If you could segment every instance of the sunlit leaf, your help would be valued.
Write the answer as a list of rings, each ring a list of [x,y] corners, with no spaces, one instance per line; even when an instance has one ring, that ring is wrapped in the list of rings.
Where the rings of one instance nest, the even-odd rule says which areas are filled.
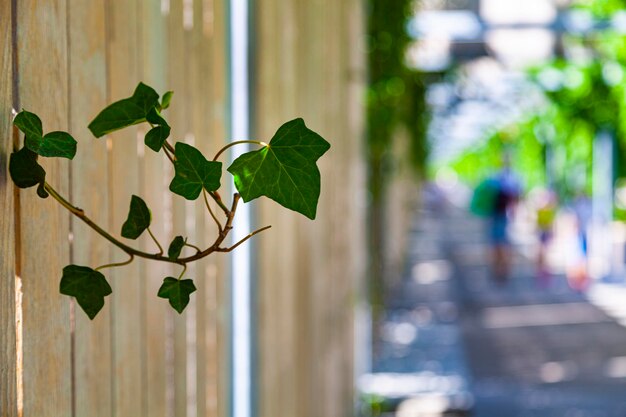
[[[170,105],[172,97],[174,93],[173,91],[168,91],[163,95],[161,103],[161,109],[163,110],[167,109]]]
[[[69,159],[73,159],[76,153],[77,147],[77,142],[69,133],[61,131],[53,131],[55,132],[50,132],[43,136],[28,135],[25,139],[25,146],[40,155],[46,157],[64,157]]]
[[[23,110],[17,114],[13,122],[27,137],[31,135],[41,137],[43,133],[42,123],[40,119],[36,114],[30,112]]]
[[[268,145],[259,150],[246,153],[235,160],[228,170],[234,176],[235,184],[243,199],[247,202],[261,196],[267,196],[285,207],[303,214],[311,219],[315,219],[320,190],[320,175],[316,162],[330,147],[330,144],[315,132],[307,128],[303,120],[299,118],[286,123],[280,127]]]
[[[151,109],[159,105],[159,95],[150,87],[140,82],[132,96],[113,103],[100,112],[88,126],[93,135],[98,138],[103,136],[108,133],[136,124],[146,121],[146,118]]]

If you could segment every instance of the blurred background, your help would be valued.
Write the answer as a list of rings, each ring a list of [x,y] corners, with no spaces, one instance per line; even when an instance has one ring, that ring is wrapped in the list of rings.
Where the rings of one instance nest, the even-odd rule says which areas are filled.
[[[620,398],[624,388],[625,338],[623,301],[625,253],[624,194],[624,53],[626,4],[621,1],[580,1],[425,0],[413,2],[371,2],[369,11],[367,121],[370,204],[370,250],[375,256],[369,276],[372,329],[372,368],[358,380],[366,415],[402,416],[618,416],[626,414],[626,403]]]

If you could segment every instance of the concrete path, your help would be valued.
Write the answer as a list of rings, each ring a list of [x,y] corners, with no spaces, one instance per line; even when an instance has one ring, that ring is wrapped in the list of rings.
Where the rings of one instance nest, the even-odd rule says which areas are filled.
[[[587,296],[570,289],[563,277],[554,276],[546,289],[535,282],[533,261],[515,252],[510,282],[503,286],[492,282],[489,273],[489,255],[481,221],[459,209],[449,208],[445,211],[423,210],[416,214],[416,223],[410,235],[410,250],[405,277],[388,300],[385,325],[374,369],[380,375],[403,375],[411,378],[398,385],[414,389],[411,395],[422,399],[422,405],[414,403],[413,414],[397,413],[398,417],[427,415],[425,409],[446,406],[457,410],[468,409],[477,417],[626,417],[626,329],[603,310],[590,303]],[[590,293],[596,303],[607,298],[592,288]],[[433,398],[446,398],[434,406]],[[611,293],[611,288],[602,287],[601,291]]]

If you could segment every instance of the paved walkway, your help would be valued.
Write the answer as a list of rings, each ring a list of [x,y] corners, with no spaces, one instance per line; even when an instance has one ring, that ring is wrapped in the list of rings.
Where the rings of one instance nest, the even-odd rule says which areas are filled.
[[[590,303],[587,296],[571,290],[563,277],[554,276],[548,288],[540,288],[535,281],[532,261],[516,252],[511,279],[507,286],[498,286],[490,280],[488,269],[488,253],[481,222],[460,210],[450,208],[445,213],[423,210],[416,214],[416,222],[410,234],[410,250],[405,278],[389,299],[380,350],[374,364],[374,371],[389,378],[405,378],[396,387],[397,395],[416,396],[422,400],[413,403],[411,417],[419,417],[424,410],[446,407],[458,410],[468,409],[476,417],[626,417],[626,329],[605,312],[612,309],[603,304],[604,310]],[[591,289],[591,299],[600,304],[608,298],[601,293],[612,293],[611,287],[598,287]]]

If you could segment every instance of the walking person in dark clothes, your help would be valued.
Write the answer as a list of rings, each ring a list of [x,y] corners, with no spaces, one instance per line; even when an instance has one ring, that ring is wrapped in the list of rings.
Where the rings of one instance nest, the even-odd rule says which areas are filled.
[[[498,172],[494,178],[497,187],[494,198],[493,207],[489,220],[489,234],[492,250],[492,275],[495,281],[500,284],[506,283],[509,274],[510,266],[510,244],[507,233],[508,227],[514,208],[520,197],[521,193],[521,187],[520,182],[517,177],[510,168],[508,158],[504,158],[503,168]]]

